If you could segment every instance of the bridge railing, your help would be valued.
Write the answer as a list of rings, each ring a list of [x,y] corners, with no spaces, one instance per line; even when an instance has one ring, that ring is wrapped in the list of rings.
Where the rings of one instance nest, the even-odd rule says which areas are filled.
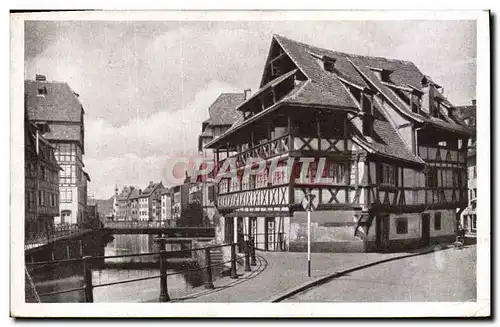
[[[30,263],[25,263],[30,276],[30,281],[34,280],[35,292],[25,294],[27,302],[39,299],[42,303],[45,298],[61,294],[75,292],[83,292],[83,302],[94,302],[94,289],[102,287],[108,287],[117,285],[154,279],[159,279],[159,302],[167,302],[171,300],[168,291],[167,277],[173,275],[196,272],[201,272],[204,276],[204,285],[206,289],[213,289],[213,270],[222,271],[228,264],[230,279],[238,279],[238,263],[241,258],[236,253],[236,243],[232,243],[206,246],[198,248],[168,251],[165,250],[165,243],[160,243],[161,251],[148,253],[107,256],[89,256],[81,258]],[[72,265],[80,270],[83,276],[83,286],[43,293],[37,293],[36,288],[37,280],[36,276],[48,268],[54,270],[68,265]],[[105,260],[131,259],[147,266],[158,268],[158,272],[152,275],[109,281],[99,279],[100,273],[92,274],[105,266]],[[251,271],[250,265],[256,265],[255,254],[255,248],[251,246],[251,242],[247,241],[245,246],[244,265],[244,271]],[[226,261],[221,253],[224,248],[230,250],[230,259]],[[186,254],[190,254],[190,261],[198,263],[194,265],[185,265]],[[166,272],[174,267],[182,267],[170,272]]]
[[[52,230],[48,231],[45,233],[37,234],[25,240],[25,250],[27,250],[46,245],[50,243],[63,238],[72,237],[90,231],[90,229],[77,224],[66,225],[61,225],[57,226]]]
[[[147,228],[160,228],[175,227],[175,223],[172,221],[165,220],[161,221],[105,221],[103,228],[122,229],[126,229]]]

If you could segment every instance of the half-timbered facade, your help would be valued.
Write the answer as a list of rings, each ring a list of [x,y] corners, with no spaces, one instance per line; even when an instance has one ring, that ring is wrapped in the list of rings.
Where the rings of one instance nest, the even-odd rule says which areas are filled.
[[[44,125],[47,131],[44,136],[54,147],[55,157],[62,170],[59,175],[59,191],[60,197],[59,214],[55,219],[55,224],[83,224],[85,220],[85,214],[87,183],[90,179],[84,169],[83,155],[85,150],[84,143],[84,110],[77,93],[72,90],[66,82],[47,81],[46,76],[37,74],[35,80],[25,80],[25,87],[27,112],[30,122],[40,125]]]
[[[28,240],[36,237],[45,236],[53,232],[54,226],[54,218],[59,214],[59,176],[60,166],[58,165],[54,155],[54,148],[42,135],[45,131],[43,126],[37,126],[28,121],[27,112],[24,123],[25,143],[25,238]]]
[[[456,228],[456,209],[467,207],[465,157],[471,132],[456,115],[453,107],[444,97],[441,87],[423,73],[411,62],[347,54],[315,47],[274,35],[265,65],[259,90],[237,107],[242,116],[231,128],[205,146],[213,149],[219,177],[217,195],[217,208],[223,216],[220,222],[226,240],[240,240],[252,235],[258,248],[269,250],[304,250],[307,245],[305,212],[302,203],[308,191],[316,197],[317,209],[312,214],[312,251],[363,251],[422,246],[432,241],[453,238]],[[255,160],[266,163],[259,174],[245,174],[245,169],[255,169]]]

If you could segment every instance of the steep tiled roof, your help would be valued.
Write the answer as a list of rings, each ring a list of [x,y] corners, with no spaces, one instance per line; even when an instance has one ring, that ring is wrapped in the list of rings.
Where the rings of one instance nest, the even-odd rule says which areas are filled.
[[[305,81],[295,80],[295,87],[286,95],[264,110],[245,120],[241,118],[235,121],[229,130],[218,138],[210,142],[207,146],[211,146],[224,139],[237,130],[270,113],[284,103],[327,108],[334,110],[339,109],[358,112],[360,108],[354,100],[348,88],[353,87],[377,92],[401,114],[408,119],[421,123],[426,123],[457,132],[470,133],[469,129],[464,126],[455,116],[447,117],[446,112],[442,112],[444,119],[439,119],[412,112],[411,108],[396,94],[393,88],[409,87],[422,91],[422,80],[424,76],[412,62],[400,60],[356,55],[327,50],[288,39],[278,35],[274,35],[271,50],[278,44],[296,67],[295,71],[286,73],[270,82],[266,70],[261,82],[261,88],[256,94],[267,88],[270,84],[276,84],[289,75],[299,71],[302,76],[300,80],[305,76]],[[410,148],[403,140],[396,129],[388,119],[387,113],[374,100],[374,107],[380,113],[373,125],[374,137],[370,139],[364,138],[362,134],[356,136],[357,140],[365,147],[386,156],[415,162],[424,163],[421,159],[411,153]],[[384,71],[384,75],[388,75],[387,83],[383,83],[373,70]],[[444,105],[452,107],[444,95],[436,93]],[[334,63],[332,69],[325,70],[323,59]],[[245,102],[251,102],[254,96]]]
[[[129,199],[130,195],[131,195],[133,190],[135,190],[135,187],[131,186],[125,186],[122,190],[118,196],[118,200],[122,200],[123,201]]]
[[[135,188],[130,192],[130,194],[128,198],[130,200],[135,199],[139,197],[139,190]]]
[[[244,101],[244,93],[221,93],[219,96],[209,108],[210,121],[210,125],[214,126],[221,125],[230,125],[234,123],[242,114],[235,109]]]
[[[472,124],[471,127],[475,128],[476,114],[476,105],[468,105],[464,106],[459,106],[455,107],[457,111],[457,115],[462,119],[464,120],[466,119],[470,119]]]
[[[151,193],[159,186],[163,184],[160,182],[158,183],[152,183],[147,186],[142,192],[139,197],[145,197],[151,195]]]
[[[441,123],[412,112],[393,92],[376,77],[371,68],[381,69],[390,72],[389,81],[395,85],[404,86],[410,86],[418,90],[422,89],[422,79],[424,75],[412,62],[394,59],[356,55],[319,48],[276,35],[274,37],[302,72],[315,83],[310,84],[301,92],[310,91],[303,98],[313,97],[326,100],[332,106],[341,106],[350,107],[354,105],[346,89],[341,86],[339,81],[329,72],[323,69],[317,62],[316,58],[325,56],[335,60],[335,75],[357,86],[369,88],[373,85],[401,111],[407,116],[417,121],[423,121],[460,132],[469,133],[468,129],[451,119],[447,118]],[[452,106],[443,94],[437,93],[436,95],[446,106]],[[331,97],[327,97],[328,93],[332,93],[337,101],[331,101]]]
[[[398,134],[390,124],[389,122],[381,120],[375,119],[373,126],[374,138],[380,137],[380,141],[371,143],[370,146],[380,153],[396,158],[420,163],[425,163],[422,159],[412,154],[410,150],[405,144]]]
[[[73,122],[81,122],[82,105],[68,84],[64,82],[52,82],[25,80],[25,92],[27,95],[27,103],[28,115],[30,120],[56,121]],[[39,89],[46,90],[45,95],[39,95]]]

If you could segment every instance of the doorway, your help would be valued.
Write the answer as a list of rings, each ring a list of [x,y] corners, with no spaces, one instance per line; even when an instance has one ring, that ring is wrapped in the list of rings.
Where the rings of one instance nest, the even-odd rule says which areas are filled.
[[[265,236],[265,250],[268,251],[275,251],[275,222],[274,217],[266,217]]]
[[[422,214],[422,231],[421,242],[421,246],[425,246],[429,245],[430,239],[430,214],[426,213],[424,214]]]
[[[376,237],[377,249],[380,251],[387,251],[389,247],[389,239],[390,223],[389,216],[388,214],[385,214],[381,215],[377,215],[376,220],[376,231],[377,229]]]

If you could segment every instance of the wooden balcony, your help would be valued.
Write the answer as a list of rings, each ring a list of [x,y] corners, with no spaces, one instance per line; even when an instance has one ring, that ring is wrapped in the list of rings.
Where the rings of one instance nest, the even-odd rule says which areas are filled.
[[[259,158],[264,160],[272,158],[289,152],[290,151],[288,141],[289,143],[289,134],[283,136],[257,145],[251,148],[237,154],[218,161],[218,167],[221,168],[225,161],[229,158],[236,160],[236,167],[242,167],[246,165],[249,158]]]
[[[218,208],[223,209],[248,208],[260,208],[283,207],[289,205],[289,185],[275,185],[270,187],[247,190],[221,194],[217,198],[217,204]]]

